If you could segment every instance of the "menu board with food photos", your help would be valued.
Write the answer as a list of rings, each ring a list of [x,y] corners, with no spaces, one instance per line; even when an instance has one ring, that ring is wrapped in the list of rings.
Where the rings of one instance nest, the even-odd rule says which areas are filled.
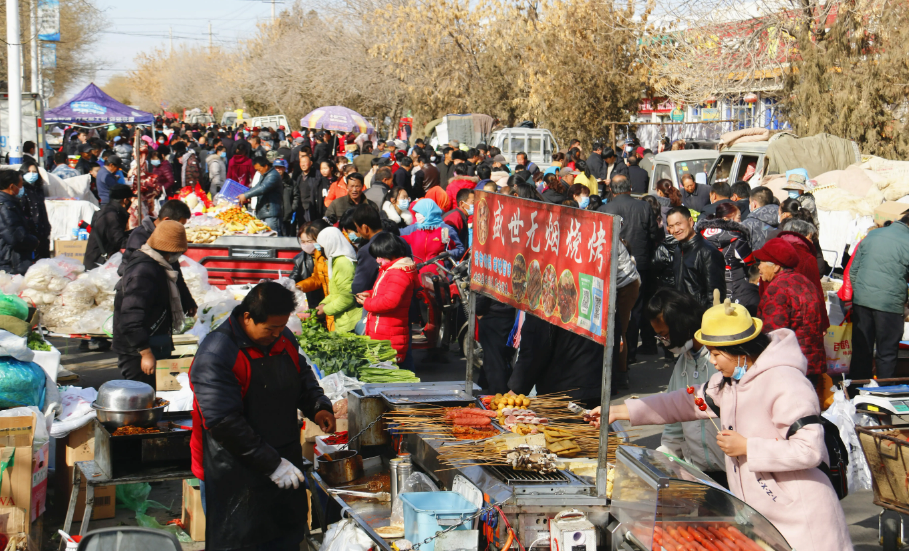
[[[613,252],[619,229],[620,219],[608,214],[498,194],[477,191],[475,203],[473,251],[471,259],[471,290],[482,293],[605,345],[608,337],[608,320],[615,276]]]

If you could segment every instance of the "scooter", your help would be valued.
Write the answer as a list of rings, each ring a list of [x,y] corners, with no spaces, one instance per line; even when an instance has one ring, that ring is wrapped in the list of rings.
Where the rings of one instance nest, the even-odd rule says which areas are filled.
[[[428,265],[435,265],[439,274],[425,273],[421,276],[422,287],[418,293],[418,298],[423,327],[420,335],[414,337],[412,347],[416,349],[426,349],[447,351],[452,341],[457,342],[464,356],[470,341],[475,343],[474,362],[476,367],[482,366],[482,350],[475,338],[468,338],[468,321],[471,314],[469,310],[469,254],[465,255],[464,259],[450,269],[445,266],[442,261],[451,257],[447,251],[438,256],[417,265],[417,271]]]

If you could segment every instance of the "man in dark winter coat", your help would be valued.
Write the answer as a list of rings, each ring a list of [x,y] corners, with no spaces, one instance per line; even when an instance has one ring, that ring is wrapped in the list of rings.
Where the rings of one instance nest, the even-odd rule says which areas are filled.
[[[105,263],[111,256],[125,247],[129,236],[127,232],[127,225],[129,218],[128,206],[135,195],[129,186],[115,185],[109,190],[110,199],[92,219],[92,230],[89,236],[83,260],[86,270],[90,270]]]
[[[616,156],[615,152],[611,149],[606,149],[603,153],[603,159],[605,163],[605,168],[607,175],[606,180],[609,181],[615,176],[621,175],[628,176],[628,168],[621,159]]]
[[[312,221],[322,218],[325,214],[324,198],[327,196],[330,184],[313,162],[310,153],[304,150],[299,153],[300,174],[297,179],[296,184],[299,190],[300,214],[297,221],[301,225],[306,221]]]
[[[683,205],[671,208],[667,215],[667,225],[670,233],[680,243],[674,254],[674,271],[677,290],[692,295],[703,307],[708,308],[713,305],[713,291],[717,288],[720,292],[720,301],[724,300],[726,296],[725,265],[723,255],[700,234],[695,231],[695,227],[689,209]]]
[[[592,147],[592,152],[587,160],[587,165],[590,172],[597,180],[607,180],[607,166],[602,156],[603,150],[602,144],[598,143],[594,143]]]
[[[735,204],[731,199],[732,193],[731,186],[724,182],[717,182],[711,186],[709,195],[711,203],[700,210],[701,216],[707,216],[716,214],[716,209],[720,204],[729,203]]]
[[[707,185],[698,183],[695,178],[690,173],[686,173],[681,179],[682,187],[681,192],[683,204],[690,209],[700,212],[710,204],[710,189]]]
[[[757,250],[763,247],[767,240],[769,233],[777,229],[779,225],[779,207],[773,203],[773,194],[769,188],[762,186],[752,189],[749,202],[750,212],[747,219],[742,221],[742,225],[750,231],[752,249]]]
[[[182,325],[186,311],[176,285],[177,275],[172,266],[187,249],[186,233],[183,225],[176,221],[168,220],[160,223],[144,245],[134,253],[124,275],[116,286],[113,327],[113,351],[119,354],[118,366],[124,379],[143,381],[155,388],[156,359],[167,358],[173,350],[172,334],[175,326]]]
[[[605,347],[583,336],[557,326],[551,326],[550,360],[536,384],[539,393],[544,394],[559,392],[567,392],[575,402],[579,402],[588,408],[596,407],[601,402],[601,388],[603,373],[603,360]]]
[[[315,147],[313,151],[313,161],[317,168],[321,166],[321,162],[332,160],[331,149],[331,133],[323,130],[321,134],[318,136],[319,142]]]
[[[638,336],[643,333],[642,353],[651,354],[656,352],[656,342],[652,330],[647,322],[640,319],[643,308],[655,291],[655,275],[651,270],[651,263],[655,249],[663,239],[664,235],[649,204],[643,201],[631,197],[631,183],[625,175],[612,176],[611,187],[615,197],[597,210],[601,212],[622,216],[621,238],[634,258],[637,270],[641,277],[641,289],[631,313],[631,317],[626,334],[626,342],[628,346],[628,358],[632,360],[636,359]]]
[[[289,172],[288,160],[281,158],[274,160],[274,168],[281,177],[283,188],[283,218],[284,236],[292,236],[296,235],[295,227],[298,222],[294,221],[294,216],[300,205],[299,188],[293,181]]]
[[[628,159],[628,178],[631,183],[631,187],[632,193],[640,194],[644,194],[648,192],[649,176],[646,171],[638,166],[640,161],[636,156],[630,156]]]
[[[281,176],[274,168],[265,156],[258,156],[253,159],[254,168],[261,176],[259,182],[246,193],[239,195],[238,200],[241,205],[249,202],[254,196],[259,198],[256,205],[256,217],[281,236],[283,235],[283,211],[284,191]]]
[[[298,409],[326,433],[334,433],[336,425],[331,404],[318,383],[311,368],[299,352],[299,345],[286,324],[295,307],[294,293],[273,281],[255,286],[226,320],[201,343],[190,371],[190,382],[193,393],[193,428],[190,444],[193,474],[202,481],[206,512],[206,541],[209,549],[298,549],[305,536],[308,504],[297,414]]]
[[[14,170],[0,170],[0,269],[10,274],[17,274],[24,275],[33,262],[34,252],[39,245],[38,237],[29,233],[27,219],[18,198],[21,191],[24,195],[24,183],[19,172]]]
[[[515,308],[488,297],[482,295],[477,298],[476,305],[476,314],[479,319],[479,341],[484,353],[482,370],[479,377],[479,385],[489,393],[493,394],[509,392],[508,381],[512,374],[512,360],[514,349],[508,346],[507,341],[515,320]]]

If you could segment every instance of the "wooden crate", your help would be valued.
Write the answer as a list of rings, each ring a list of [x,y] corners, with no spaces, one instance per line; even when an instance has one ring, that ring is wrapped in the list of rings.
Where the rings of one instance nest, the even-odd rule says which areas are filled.
[[[875,503],[909,514],[909,487],[906,482],[909,478],[909,441],[886,435],[876,431],[891,429],[898,430],[909,436],[909,425],[897,425],[893,426],[857,427],[856,431],[872,475]]]

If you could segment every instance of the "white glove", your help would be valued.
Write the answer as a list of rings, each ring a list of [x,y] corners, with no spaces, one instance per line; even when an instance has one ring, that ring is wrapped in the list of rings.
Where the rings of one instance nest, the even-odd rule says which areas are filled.
[[[292,485],[294,489],[299,488],[300,483],[305,480],[302,472],[286,459],[282,458],[278,468],[270,475],[270,479],[282,489],[289,489]]]

